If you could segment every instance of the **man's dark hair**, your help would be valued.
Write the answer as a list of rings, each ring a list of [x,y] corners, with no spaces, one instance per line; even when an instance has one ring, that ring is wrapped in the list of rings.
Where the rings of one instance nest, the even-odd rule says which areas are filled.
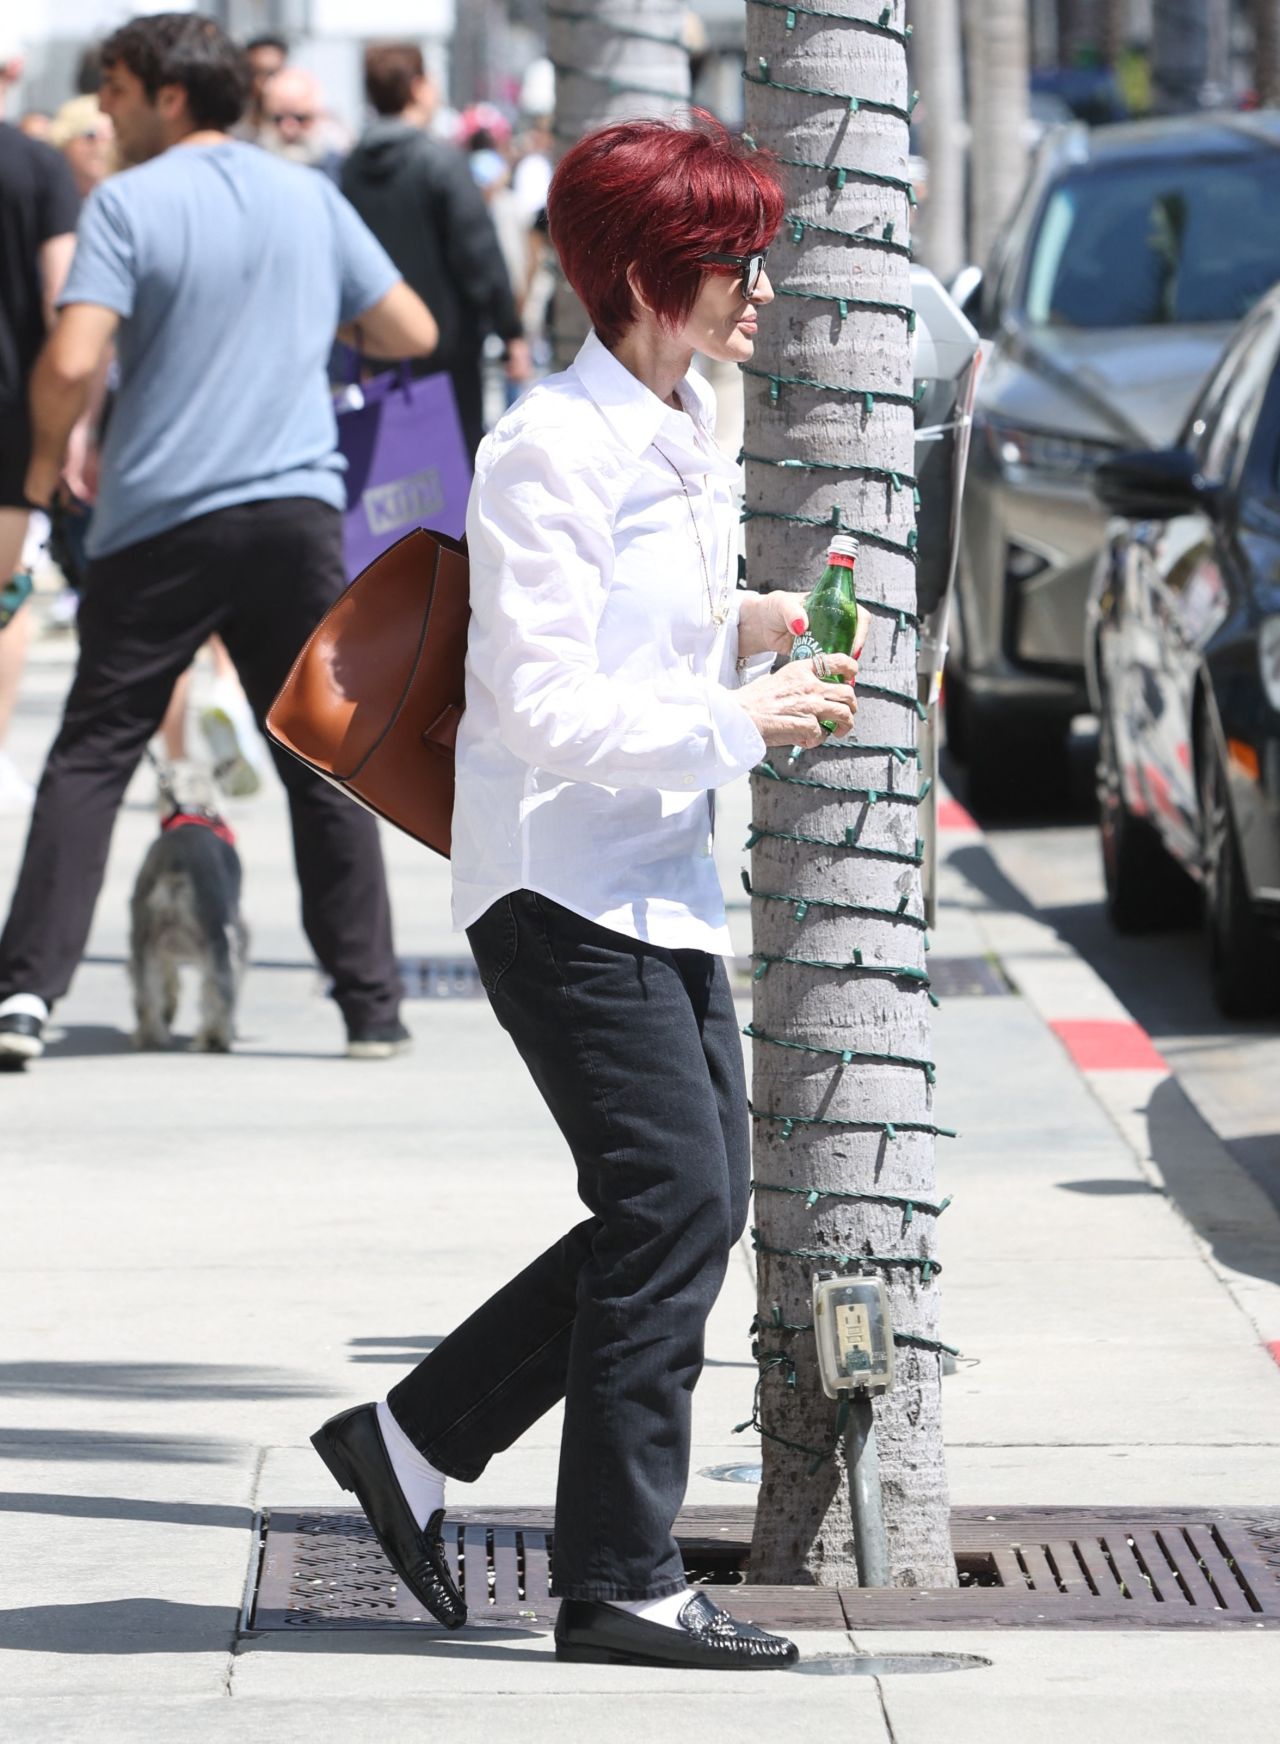
[[[270,48],[287,57],[289,50],[289,45],[283,37],[272,33],[262,33],[254,36],[245,43],[244,48],[246,54],[258,49]]]
[[[210,19],[188,13],[162,13],[135,18],[112,34],[102,45],[101,58],[104,67],[122,64],[141,81],[152,103],[163,85],[179,85],[186,91],[191,118],[197,129],[227,130],[239,120],[248,97],[250,78],[244,52]]]
[[[414,43],[387,43],[370,44],[365,53],[365,90],[369,102],[379,116],[399,116],[412,101],[412,84],[425,76],[425,67],[421,49]]]

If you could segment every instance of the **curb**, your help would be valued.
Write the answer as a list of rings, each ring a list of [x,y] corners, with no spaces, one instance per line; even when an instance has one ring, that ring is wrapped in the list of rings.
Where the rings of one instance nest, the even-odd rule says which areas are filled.
[[[1152,1040],[1099,974],[1037,914],[1022,892],[1000,870],[980,825],[957,800],[945,795],[938,805],[939,859],[945,861],[956,848],[981,851],[1018,901],[1017,908],[978,910],[972,917],[976,929],[1019,993],[1054,1036],[1127,1145],[1143,1178],[1161,1193],[1191,1234],[1202,1259],[1251,1325],[1261,1353],[1280,1369],[1280,1283],[1274,1281],[1280,1244],[1280,1212],[1236,1162],[1199,1112]]]

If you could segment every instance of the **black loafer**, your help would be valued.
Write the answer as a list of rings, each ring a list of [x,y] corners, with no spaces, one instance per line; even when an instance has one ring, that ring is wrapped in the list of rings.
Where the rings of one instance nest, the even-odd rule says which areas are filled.
[[[714,1604],[703,1591],[697,1591],[679,1612],[676,1627],[651,1622],[603,1602],[570,1599],[562,1600],[555,1628],[556,1657],[559,1661],[734,1670],[787,1669],[798,1660],[798,1647],[786,1638],[769,1634],[749,1622],[740,1622]]]
[[[405,1501],[383,1442],[374,1403],[357,1406],[328,1420],[310,1439],[338,1484],[355,1495],[394,1571],[427,1609],[446,1629],[460,1629],[467,1620],[466,1604],[450,1573],[440,1532],[445,1510],[438,1509],[420,1530]]]

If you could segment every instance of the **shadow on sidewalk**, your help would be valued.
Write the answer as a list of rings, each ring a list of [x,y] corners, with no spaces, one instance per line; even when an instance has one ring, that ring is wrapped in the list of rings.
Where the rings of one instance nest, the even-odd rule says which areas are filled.
[[[238,1400],[334,1397],[334,1389],[279,1371],[227,1364],[176,1363],[164,1364],[93,1362],[0,1362],[0,1396],[30,1397],[35,1396],[188,1400]]]
[[[1280,1284],[1280,1245],[1246,1216],[1233,1217],[1223,1207],[1212,1169],[1206,1174],[1204,1158],[1225,1150],[1240,1170],[1275,1201],[1279,1181],[1274,1148],[1266,1154],[1270,1169],[1265,1171],[1258,1160],[1269,1140],[1258,1140],[1258,1158],[1241,1149],[1255,1141],[1224,1145],[1173,1076],[1157,1085],[1145,1110],[1149,1153],[1160,1170],[1170,1199],[1222,1264],[1240,1273]],[[1097,923],[1097,911],[1038,909],[1004,873],[986,846],[959,847],[949,855],[948,864],[997,910],[1027,916],[1053,929],[1058,937],[1086,960],[1146,1029],[1153,1028],[1152,1016],[1141,1001],[1130,1003],[1130,988],[1111,973],[1110,958],[1103,962],[1082,943],[1082,936],[1095,928],[1082,923],[1081,912]],[[1212,1026],[1225,1031],[1249,1033],[1258,1026],[1233,1025],[1218,1017]],[[1120,941],[1145,946],[1160,941]],[[1075,1191],[1091,1191],[1089,1184],[1077,1184]],[[1120,1190],[1092,1185],[1095,1192]]]
[[[234,1607],[202,1606],[145,1598],[136,1598],[61,1605],[47,1604],[0,1611],[0,1650],[83,1655],[230,1652],[240,1617]]]
[[[183,1525],[250,1530],[254,1516],[251,1508],[227,1504],[149,1501],[135,1498],[59,1494],[38,1492],[0,1492],[0,1512],[84,1519],[115,1520],[166,1525]]]
[[[48,1604],[0,1610],[0,1650],[80,1655],[138,1655],[247,1652],[318,1653],[328,1655],[404,1655],[532,1663],[530,1650],[505,1647],[503,1641],[545,1642],[548,1659],[553,1651],[550,1632],[507,1625],[482,1625],[453,1634],[426,1628],[331,1630],[313,1634],[250,1634],[237,1640],[239,1611],[227,1606],[189,1604],[152,1598],[134,1598],[61,1605]]]
[[[0,1427],[0,1459],[136,1463],[194,1463],[227,1464],[246,1459],[246,1444],[203,1437],[140,1435],[106,1431]]]

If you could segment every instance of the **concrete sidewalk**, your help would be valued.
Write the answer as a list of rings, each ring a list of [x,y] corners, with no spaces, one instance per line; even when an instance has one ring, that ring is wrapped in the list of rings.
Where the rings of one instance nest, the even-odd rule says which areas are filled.
[[[503,1736],[631,1741],[661,1727],[719,1740],[837,1736],[904,1744],[1156,1738],[1258,1744],[1275,1736],[1280,1657],[1273,1634],[1060,1631],[804,1635],[807,1659],[852,1652],[973,1653],[992,1663],[942,1676],[719,1678],[555,1665],[545,1635],[480,1627],[446,1640],[370,1632],[235,1640],[256,1508],[340,1499],[306,1442],[318,1419],[342,1403],[378,1395],[438,1336],[578,1214],[563,1151],[512,1049],[481,1000],[414,1001],[415,1053],[384,1065],[349,1064],[301,937],[279,790],[234,806],[255,947],[235,1056],[133,1055],[122,958],[128,890],[153,829],[145,771],[120,822],[88,961],[57,1016],[66,1035],[29,1074],[0,1077],[2,1168],[0,1730],[13,1739],[309,1739],[320,1733],[373,1742]],[[936,1017],[940,1118],[963,1135],[939,1148],[940,1185],[957,1197],[944,1222],[944,1335],[969,1357],[944,1391],[953,1500],[971,1504],[1273,1504],[1280,1442],[1280,1369],[1264,1347],[1280,1334],[1280,1226],[1162,1072],[1083,1070],[1061,1038],[1061,1020],[1119,1021],[1075,959],[1003,884],[976,832],[947,831],[938,955],[1000,954],[1020,997],[948,1000]],[[697,1474],[759,1451],[732,1431],[751,1401],[752,1255],[743,1248],[710,1325],[708,1368],[696,1396],[692,1502],[743,1504],[753,1493]],[[443,862],[388,836],[401,952],[454,955]],[[475,1485],[450,1490],[456,1505],[551,1501],[560,1421],[553,1413]],[[67,653],[40,645],[12,752],[34,777],[67,679]],[[743,788],[722,828],[727,890],[735,893]],[[0,818],[0,888],[8,888],[26,826]]]

